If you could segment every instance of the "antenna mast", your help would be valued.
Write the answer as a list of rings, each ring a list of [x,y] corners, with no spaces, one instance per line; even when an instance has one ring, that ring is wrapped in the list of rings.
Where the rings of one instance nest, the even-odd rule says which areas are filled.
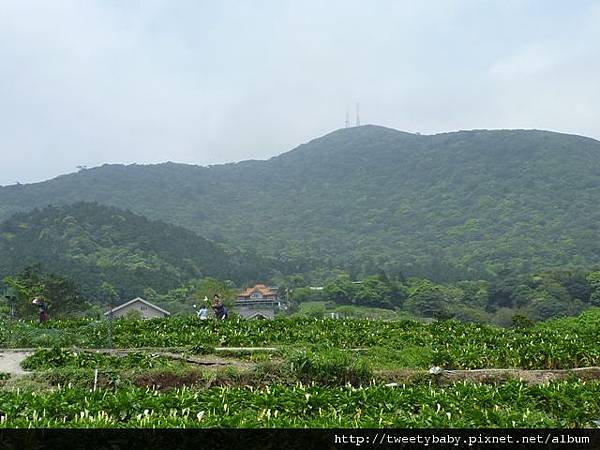
[[[349,114],[348,110],[346,110],[345,127],[345,128],[349,128],[350,126],[350,121]]]
[[[356,126],[359,127],[360,127],[360,119],[359,108],[359,104],[357,101],[356,106]]]

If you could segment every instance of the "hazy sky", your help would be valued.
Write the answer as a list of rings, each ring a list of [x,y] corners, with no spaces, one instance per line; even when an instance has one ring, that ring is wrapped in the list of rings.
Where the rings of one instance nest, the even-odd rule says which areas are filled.
[[[37,181],[75,170],[78,165],[96,166],[105,163],[155,163],[169,160],[203,165],[248,159],[265,159],[344,125],[346,109],[354,113],[355,101],[360,101],[362,122],[384,125],[406,131],[428,133],[479,128],[542,128],[600,138],[600,1],[371,0],[265,1],[103,0],[0,0],[0,184]]]

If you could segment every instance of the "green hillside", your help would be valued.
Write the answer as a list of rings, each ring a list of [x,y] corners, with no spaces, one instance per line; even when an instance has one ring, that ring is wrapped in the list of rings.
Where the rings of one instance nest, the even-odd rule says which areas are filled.
[[[107,165],[36,184],[0,187],[0,217],[36,206],[92,201],[129,209],[150,218],[172,222],[234,248],[252,249],[285,262],[309,257],[323,265],[344,267],[355,274],[385,271],[441,279],[491,277],[508,271],[524,273],[557,266],[589,266],[600,262],[600,142],[588,138],[542,131],[509,130],[489,131],[465,131],[428,136],[410,134],[374,125],[336,131],[267,161],[254,161],[207,167],[167,164],[148,166]]]
[[[237,271],[230,257],[216,245],[188,230],[158,221],[151,221],[141,216],[115,208],[86,203],[79,203],[65,207],[49,207],[27,213],[20,213],[0,224],[0,278],[19,272],[27,266],[41,264],[42,268],[75,280],[92,299],[96,299],[103,281],[114,284],[124,296],[140,295],[147,286],[162,291],[176,287],[194,278],[213,276],[226,279]]]

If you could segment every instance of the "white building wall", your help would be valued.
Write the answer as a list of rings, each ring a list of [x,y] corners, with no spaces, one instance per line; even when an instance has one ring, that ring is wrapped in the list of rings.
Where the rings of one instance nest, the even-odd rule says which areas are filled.
[[[235,312],[244,318],[246,318],[257,313],[261,314],[267,318],[272,319],[275,317],[275,312],[274,308],[262,308],[258,307],[258,308],[239,307],[234,310]]]

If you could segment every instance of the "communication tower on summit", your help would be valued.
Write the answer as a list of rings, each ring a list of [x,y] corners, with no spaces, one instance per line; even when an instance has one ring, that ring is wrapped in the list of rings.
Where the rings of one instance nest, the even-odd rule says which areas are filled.
[[[359,104],[357,101],[356,106],[356,126],[359,127],[360,125],[360,119],[359,108]]]
[[[347,111],[346,111],[345,128],[349,128],[350,126],[349,112]]]

